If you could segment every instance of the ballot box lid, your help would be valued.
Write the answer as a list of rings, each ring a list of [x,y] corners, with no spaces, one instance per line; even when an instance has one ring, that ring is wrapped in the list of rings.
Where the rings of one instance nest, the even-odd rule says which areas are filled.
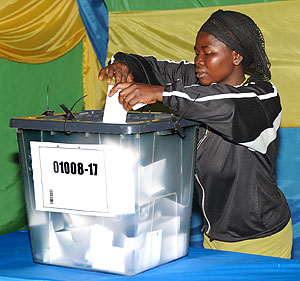
[[[10,127],[14,128],[31,130],[52,131],[59,131],[71,133],[76,132],[106,133],[113,134],[135,134],[166,130],[176,130],[180,131],[180,129],[191,126],[195,126],[197,123],[193,121],[180,118],[168,113],[153,113],[129,112],[127,115],[126,123],[122,124],[102,123],[103,115],[104,110],[84,110],[86,111],[74,112],[71,117],[64,114],[55,114],[51,116],[39,115],[35,116],[19,117],[12,118],[10,121]]]

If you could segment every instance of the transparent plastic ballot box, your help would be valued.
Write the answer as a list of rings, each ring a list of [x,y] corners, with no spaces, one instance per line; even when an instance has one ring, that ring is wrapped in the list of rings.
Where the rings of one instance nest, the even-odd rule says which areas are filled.
[[[173,118],[170,114],[140,113],[128,113],[126,124],[110,124],[102,122],[103,111],[83,111],[74,113],[71,121],[65,114],[56,114],[52,116],[32,116],[11,119],[10,126],[16,128],[28,221],[33,259],[37,263],[127,275],[133,275],[182,257],[188,253],[193,187],[195,149],[197,126],[192,122],[184,119],[179,122],[184,137],[179,135],[174,128]]]

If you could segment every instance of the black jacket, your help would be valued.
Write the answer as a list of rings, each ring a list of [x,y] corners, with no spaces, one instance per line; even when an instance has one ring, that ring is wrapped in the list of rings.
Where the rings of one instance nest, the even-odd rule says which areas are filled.
[[[290,220],[290,212],[289,207],[283,194],[277,186],[275,175],[275,168],[278,146],[278,140],[277,136],[281,119],[281,110],[280,99],[275,86],[271,83],[263,81],[250,83],[239,86],[231,86],[223,84],[214,84],[207,86],[200,85],[195,73],[195,64],[186,62],[160,61],[153,57],[145,57],[129,54],[117,53],[112,59],[127,63],[134,77],[136,82],[140,82],[166,86],[163,95],[163,104],[172,110],[179,116],[199,122],[199,137],[197,147],[195,186],[200,192],[199,202],[202,207],[204,218],[204,231],[212,239],[231,242],[268,236],[282,230]]]

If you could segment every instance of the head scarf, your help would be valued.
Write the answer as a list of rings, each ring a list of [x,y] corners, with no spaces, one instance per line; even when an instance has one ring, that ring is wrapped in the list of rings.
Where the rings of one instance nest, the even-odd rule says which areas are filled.
[[[249,80],[253,81],[258,80],[262,80],[267,81],[271,79],[271,75],[270,68],[271,64],[265,51],[265,43],[263,35],[261,31],[251,18],[239,12],[219,10],[212,14],[208,20],[203,24],[199,31],[203,31],[209,33],[229,47],[230,49],[235,51],[243,57],[242,64],[246,74],[250,75]]]

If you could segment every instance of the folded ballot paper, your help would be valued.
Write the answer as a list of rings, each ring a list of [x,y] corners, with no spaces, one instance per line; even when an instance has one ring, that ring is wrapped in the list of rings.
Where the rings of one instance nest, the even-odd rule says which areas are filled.
[[[39,243],[42,243],[51,245],[50,249],[39,248],[39,255],[44,256],[44,263],[54,264],[78,268],[82,268],[114,273],[125,275],[132,275],[146,270],[186,255],[188,247],[188,229],[184,228],[185,222],[181,221],[186,211],[186,207],[176,201],[177,197],[172,193],[156,197],[148,206],[151,210],[148,216],[141,218],[140,213],[111,217],[105,217],[85,216],[62,213],[51,213],[52,220],[50,224],[37,225],[31,228],[35,231],[37,227],[45,233],[46,228],[50,235],[46,237],[41,237]]]
[[[106,102],[104,110],[103,121],[105,123],[113,123],[122,124],[126,123],[127,112],[119,102],[118,98],[120,91],[116,92],[112,97],[108,96],[109,93],[111,89],[112,89],[114,85],[109,85],[107,91]],[[136,104],[133,108],[133,110],[136,110],[146,105],[147,104],[141,103],[140,104]]]

